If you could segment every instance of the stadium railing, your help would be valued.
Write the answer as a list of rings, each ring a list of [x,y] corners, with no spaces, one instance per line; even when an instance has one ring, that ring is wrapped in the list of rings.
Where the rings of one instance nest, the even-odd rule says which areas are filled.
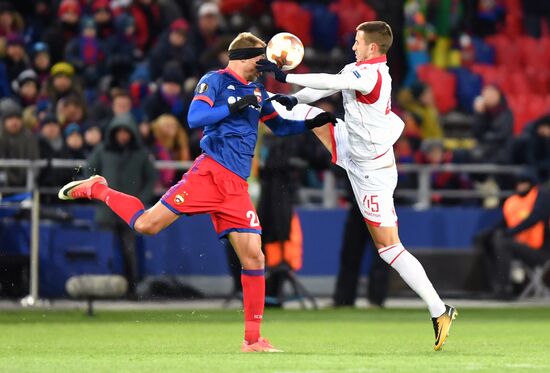
[[[32,201],[22,205],[31,210],[31,227],[30,294],[22,300],[22,304],[32,306],[38,299],[38,258],[40,194],[57,194],[58,188],[44,188],[37,184],[37,179],[40,169],[48,166],[54,168],[72,168],[79,169],[86,166],[86,160],[74,160],[60,159],[44,160],[0,159],[0,205],[5,204],[13,205],[13,202],[5,203],[1,197],[3,193],[26,193]],[[410,198],[416,201],[415,208],[430,208],[432,195],[435,191],[439,196],[452,198],[465,199],[486,197],[483,191],[474,189],[470,190],[440,190],[434,191],[431,187],[431,177],[433,172],[460,172],[464,173],[493,175],[512,174],[520,169],[520,166],[480,164],[417,165],[413,164],[403,164],[398,166],[399,171],[405,173],[416,173],[418,177],[418,189],[396,189],[396,196]],[[322,189],[310,188],[302,188],[299,194],[302,205],[321,205],[327,208],[337,207],[339,196],[346,193],[336,187],[337,183],[336,176],[330,171],[325,171],[323,178],[323,185]],[[16,187],[2,186],[2,182],[6,180],[4,172],[5,168],[21,168],[26,169],[26,185],[22,187]],[[188,170],[192,165],[192,161],[156,161],[154,166],[158,169],[165,169]],[[500,198],[510,195],[514,191],[506,190],[500,190],[494,196]]]

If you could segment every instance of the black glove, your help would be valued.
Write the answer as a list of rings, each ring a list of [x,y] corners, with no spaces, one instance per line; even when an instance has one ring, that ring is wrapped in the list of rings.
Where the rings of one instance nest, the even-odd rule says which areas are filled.
[[[243,96],[240,100],[239,100],[231,104],[228,104],[229,110],[231,114],[234,114],[241,111],[245,109],[249,106],[251,105],[258,109],[262,108],[261,107],[256,96],[252,94],[251,94]]]
[[[311,129],[325,125],[327,123],[331,123],[329,124],[335,125],[337,119],[334,114],[333,114],[329,112],[323,112],[311,119],[306,119],[305,122],[306,127],[311,130]]]
[[[271,72],[273,73],[276,80],[280,82],[285,83],[286,81],[286,73],[285,73],[274,63],[266,59],[262,59],[256,62],[256,68],[258,72]]]
[[[292,110],[292,108],[298,104],[298,102],[297,98],[291,95],[277,94],[276,94],[265,100],[268,101],[275,101],[284,106],[288,111]]]

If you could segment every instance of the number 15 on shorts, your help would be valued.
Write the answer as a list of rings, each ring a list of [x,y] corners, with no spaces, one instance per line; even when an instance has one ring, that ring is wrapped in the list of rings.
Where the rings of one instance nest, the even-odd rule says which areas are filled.
[[[378,195],[365,195],[362,202],[366,209],[373,213],[377,213],[381,210],[379,210]]]

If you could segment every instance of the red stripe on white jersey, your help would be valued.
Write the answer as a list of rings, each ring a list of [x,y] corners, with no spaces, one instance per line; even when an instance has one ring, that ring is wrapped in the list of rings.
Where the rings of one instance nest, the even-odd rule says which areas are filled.
[[[387,149],[385,152],[375,157],[373,160],[375,160],[381,157],[387,153],[390,149]]]
[[[380,95],[381,87],[382,83],[382,79],[381,75],[379,71],[377,71],[377,80],[375,85],[371,91],[367,94],[366,95],[362,94],[358,91],[356,91],[356,97],[357,101],[367,104],[373,104],[379,99]]]
[[[331,158],[332,163],[336,164],[337,162],[338,157],[337,156],[337,150],[335,137],[334,132],[334,126],[329,124],[329,128],[330,132],[332,149],[332,160]]]

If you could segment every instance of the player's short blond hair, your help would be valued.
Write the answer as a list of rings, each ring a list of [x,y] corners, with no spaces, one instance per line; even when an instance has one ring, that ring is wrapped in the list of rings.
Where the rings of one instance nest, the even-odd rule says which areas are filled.
[[[235,49],[246,48],[253,48],[258,47],[259,44],[262,47],[266,47],[266,43],[256,36],[249,32],[243,32],[238,35],[231,43],[228,49],[230,51]]]
[[[368,21],[370,22],[365,22],[357,26],[356,31],[364,31],[364,39],[366,43],[374,43],[378,45],[381,54],[386,54],[392,44],[393,40],[393,34],[390,26],[386,22],[380,21]]]

